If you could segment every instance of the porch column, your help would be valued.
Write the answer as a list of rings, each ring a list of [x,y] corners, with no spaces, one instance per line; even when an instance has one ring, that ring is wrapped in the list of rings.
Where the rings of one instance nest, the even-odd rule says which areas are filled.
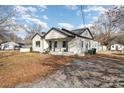
[[[54,42],[56,41],[52,40],[51,43],[52,41],[52,49],[50,50],[54,51]]]

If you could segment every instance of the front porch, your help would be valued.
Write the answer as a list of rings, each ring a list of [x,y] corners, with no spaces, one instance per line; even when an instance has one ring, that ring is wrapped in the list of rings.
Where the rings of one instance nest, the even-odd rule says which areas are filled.
[[[80,53],[78,54],[74,53],[74,50],[72,51],[69,50],[69,44],[72,39],[73,38],[63,38],[59,39],[60,38],[56,39],[51,39],[47,40],[49,39],[45,40],[48,42],[48,46],[50,46],[48,48],[49,54],[58,55],[68,56],[72,56],[77,55],[82,56],[86,55],[84,53]]]
[[[53,52],[58,52],[56,53],[63,52],[68,52],[68,40],[66,39],[49,39],[51,40],[47,40],[48,44],[49,48],[48,46],[48,51]]]

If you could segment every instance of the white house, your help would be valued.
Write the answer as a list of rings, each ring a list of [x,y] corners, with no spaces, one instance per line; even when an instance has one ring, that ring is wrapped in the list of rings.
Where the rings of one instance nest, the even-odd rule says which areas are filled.
[[[89,50],[90,49],[95,48],[99,45],[97,43],[97,46],[94,46],[95,42],[94,44],[95,41],[93,40],[94,38],[92,34],[88,28],[79,29],[73,30],[70,31],[70,30],[55,28],[51,28],[46,34],[42,34],[36,33],[32,38],[32,51],[42,52],[49,51],[49,53],[54,54],[60,54],[65,55],[63,54],[72,55],[76,54],[79,55],[85,55],[83,54]]]
[[[115,44],[111,45],[111,51],[124,51],[124,45],[118,44]]]
[[[2,50],[13,50],[21,48],[19,47],[21,46],[17,43],[13,42],[3,42],[5,43],[1,43],[0,48]]]

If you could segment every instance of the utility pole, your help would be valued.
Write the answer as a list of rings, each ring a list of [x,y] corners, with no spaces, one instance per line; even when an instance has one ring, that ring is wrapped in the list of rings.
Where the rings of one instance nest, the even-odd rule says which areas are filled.
[[[81,7],[81,16],[83,20],[83,24],[85,28],[85,16],[84,9],[84,5],[79,6]]]

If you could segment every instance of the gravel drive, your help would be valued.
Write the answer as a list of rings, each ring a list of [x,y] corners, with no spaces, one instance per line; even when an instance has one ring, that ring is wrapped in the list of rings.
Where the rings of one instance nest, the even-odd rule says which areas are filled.
[[[69,88],[86,88],[84,87],[91,88],[100,87],[104,88],[109,87],[113,88],[116,87],[124,87],[124,70],[119,69],[117,69],[122,67],[122,69],[124,68],[123,66],[115,63],[110,64],[113,60],[104,59],[103,61],[106,63],[104,63],[100,61],[96,62],[98,63],[93,62],[77,60],[74,61],[66,64],[67,65],[60,65],[56,71],[50,75],[41,79],[35,80],[34,82],[30,83],[20,84],[15,87],[18,87],[35,88]],[[118,62],[117,59],[116,61]]]

